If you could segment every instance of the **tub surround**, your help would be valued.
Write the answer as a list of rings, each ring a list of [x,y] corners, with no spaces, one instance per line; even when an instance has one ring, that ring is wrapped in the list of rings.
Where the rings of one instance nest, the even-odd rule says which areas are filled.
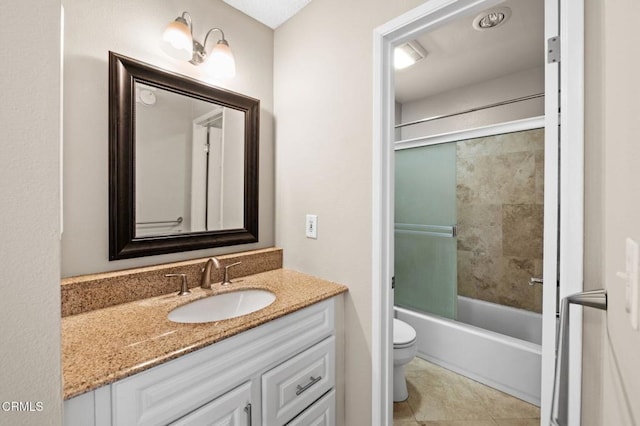
[[[457,242],[458,269],[458,295],[536,312],[542,312],[542,286],[528,286],[529,277],[542,277],[544,186],[544,129],[531,130],[460,141],[456,145],[458,237]]]
[[[63,396],[67,399],[116,381],[189,353],[298,310],[347,291],[347,287],[287,269],[275,269],[234,279],[234,283],[226,288],[219,285],[220,277],[216,277],[211,291],[193,287],[189,296],[177,296],[174,292],[179,283],[172,281],[171,293],[67,316],[62,319],[62,342]],[[168,321],[167,314],[176,307],[204,297],[241,289],[265,289],[275,293],[276,299],[273,304],[259,311],[243,316],[226,320],[200,324],[181,324]],[[196,265],[200,268],[201,260],[170,265],[173,269]],[[156,286],[153,277],[142,279],[146,287]],[[168,271],[163,267],[143,268],[145,273],[162,269],[162,275]],[[122,281],[127,275],[123,273],[112,273],[107,275],[118,275]],[[190,279],[190,287],[198,285],[198,280]],[[228,262],[231,256],[220,256],[221,261]],[[163,285],[167,278],[156,280]],[[141,270],[131,270],[133,276]],[[258,250],[267,252],[271,256],[271,250]]]
[[[158,296],[178,292],[180,280],[164,277],[165,274],[176,273],[186,273],[189,288],[194,288],[200,285],[201,272],[210,257],[198,259],[119,271],[65,278],[61,282],[61,305],[62,317],[79,314],[85,312]],[[243,262],[232,269],[231,276],[236,278],[282,268],[283,253],[281,248],[270,248],[217,256],[221,264],[221,269],[212,269],[211,282],[222,282],[224,271],[224,266],[237,262]]]

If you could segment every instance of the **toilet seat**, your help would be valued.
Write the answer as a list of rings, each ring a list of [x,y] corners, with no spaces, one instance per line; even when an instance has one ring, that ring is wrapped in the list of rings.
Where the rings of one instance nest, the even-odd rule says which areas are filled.
[[[413,341],[403,344],[394,344],[394,349],[401,349],[405,348],[410,347],[416,343],[415,338]]]
[[[404,348],[410,346],[415,343],[416,337],[416,333],[415,329],[408,324],[400,320],[393,318],[393,342],[394,348]]]

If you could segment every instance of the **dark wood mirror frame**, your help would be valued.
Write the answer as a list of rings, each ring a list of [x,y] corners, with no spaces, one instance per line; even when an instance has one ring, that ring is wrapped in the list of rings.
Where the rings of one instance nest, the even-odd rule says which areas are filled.
[[[260,104],[258,100],[233,92],[210,86],[188,77],[163,70],[109,51],[109,260],[113,260],[155,255],[215,247],[252,243],[258,241],[258,189],[259,121]],[[245,113],[244,136],[244,228],[234,229],[135,238],[135,93],[134,86],[135,82],[151,85],[179,94],[228,107]]]

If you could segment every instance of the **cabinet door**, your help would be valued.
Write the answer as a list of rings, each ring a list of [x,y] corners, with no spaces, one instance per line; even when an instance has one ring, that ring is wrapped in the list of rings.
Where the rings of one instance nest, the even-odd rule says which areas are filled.
[[[286,425],[288,426],[335,426],[335,390],[333,389]]]
[[[230,391],[222,395],[209,403],[171,424],[174,426],[251,426],[252,422],[251,395],[251,380]]]

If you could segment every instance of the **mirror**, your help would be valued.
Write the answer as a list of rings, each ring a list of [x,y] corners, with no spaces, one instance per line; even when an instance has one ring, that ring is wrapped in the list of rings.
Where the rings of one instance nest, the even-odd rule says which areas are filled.
[[[187,77],[171,73],[123,56],[110,52],[110,260],[161,254],[205,248],[258,242],[258,160],[259,100],[207,85]]]
[[[135,237],[154,236],[243,228],[244,135],[244,113],[240,111],[145,84],[135,81],[135,160],[136,216]]]

